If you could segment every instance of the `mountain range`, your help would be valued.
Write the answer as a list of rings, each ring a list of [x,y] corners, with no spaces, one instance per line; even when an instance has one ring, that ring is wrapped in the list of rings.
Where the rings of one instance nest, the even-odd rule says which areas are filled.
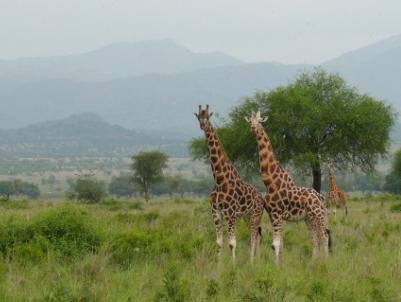
[[[186,137],[200,134],[197,123],[192,114],[196,109],[198,104],[210,103],[212,110],[224,115],[228,109],[241,101],[244,97],[253,95],[257,90],[268,90],[291,81],[298,73],[315,68],[311,65],[289,65],[268,62],[254,63],[246,63],[223,53],[195,53],[171,40],[160,40],[137,43],[122,43],[114,44],[86,53],[60,57],[26,58],[14,60],[0,61],[0,128],[7,129],[24,127],[34,123],[63,118],[84,112],[94,112],[109,122],[126,128],[147,131],[168,131],[180,137]],[[401,36],[396,36],[342,55],[334,59],[320,64],[327,70],[340,73],[348,81],[362,92],[371,94],[386,101],[397,109],[401,109],[401,85],[397,82],[401,75]]]
[[[167,132],[154,132],[150,131],[140,132],[127,129],[117,125],[112,125],[108,123],[98,115],[93,113],[83,113],[70,116],[64,119],[42,122],[18,129],[0,130],[0,154],[2,158],[15,158],[78,157],[130,156],[136,152],[148,149],[157,149],[173,156],[182,156],[187,154],[185,140]]]

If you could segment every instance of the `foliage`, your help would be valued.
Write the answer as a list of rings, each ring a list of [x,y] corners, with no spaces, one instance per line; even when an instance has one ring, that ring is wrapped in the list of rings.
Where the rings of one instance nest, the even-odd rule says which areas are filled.
[[[133,179],[131,175],[123,174],[117,177],[113,177],[109,185],[108,189],[109,193],[115,195],[119,197],[127,196],[129,197],[136,193],[136,189],[133,183]]]
[[[386,177],[385,179],[384,190],[393,193],[397,194],[401,194],[401,149],[400,149],[395,152],[393,161],[391,171]]]
[[[24,182],[20,180],[16,179],[17,180],[1,181],[0,182],[0,195],[8,198],[13,195],[24,195],[30,198],[34,199],[39,197],[40,195],[40,191],[37,185],[28,182]]]
[[[0,211],[0,254],[5,258],[0,260],[0,301],[230,301],[399,301],[401,275],[399,253],[401,227],[400,212],[392,212],[391,208],[400,202],[400,196],[390,195],[376,195],[372,197],[364,196],[349,201],[350,215],[346,217],[329,218],[329,222],[336,248],[326,261],[311,262],[311,245],[306,226],[302,223],[288,223],[285,227],[283,263],[279,266],[274,265],[274,253],[270,247],[272,240],[268,218],[263,219],[264,236],[259,254],[253,265],[249,265],[249,234],[243,221],[238,222],[236,266],[232,265],[228,245],[225,240],[222,258],[217,261],[215,245],[215,234],[208,201],[196,199],[191,203],[176,203],[170,199],[143,204],[144,210],[139,212],[126,209],[130,201],[121,201],[124,207],[117,212],[111,212],[102,204],[82,204],[60,205],[60,201],[48,202],[27,201],[28,207],[24,209],[9,209]],[[135,247],[141,248],[135,253]]]
[[[74,181],[70,182],[70,188],[66,192],[66,196],[68,199],[75,200],[82,202],[92,203],[96,203],[100,202],[102,198],[106,197],[105,185],[103,182],[96,179],[90,175],[81,175]]]
[[[258,92],[252,97],[247,98],[243,103],[231,110],[228,121],[219,130],[219,135],[230,158],[248,171],[255,173],[258,169],[258,151],[255,138],[243,117],[249,117],[251,112],[260,110],[263,116],[268,117],[265,127],[278,159],[283,163],[291,163],[303,170],[311,170],[314,178],[314,187],[320,190],[321,167],[323,161],[330,159],[341,168],[352,166],[358,166],[367,171],[372,169],[379,155],[385,155],[389,142],[389,131],[394,123],[395,115],[392,108],[377,100],[367,95],[360,94],[355,88],[351,87],[337,74],[328,74],[320,68],[310,73],[303,73],[292,83],[284,87],[279,87],[269,92]],[[206,157],[204,142],[200,139],[192,141],[191,152],[195,158]]]
[[[132,157],[132,161],[131,168],[134,172],[134,181],[139,187],[139,188],[144,194],[145,199],[148,201],[150,197],[150,186],[155,183],[161,180],[163,176],[163,170],[167,165],[168,156],[162,152],[156,151],[152,151],[148,152],[142,152]]]
[[[44,257],[49,250],[53,251],[63,256],[72,256],[86,252],[95,251],[100,244],[102,238],[98,231],[94,228],[89,217],[80,211],[70,207],[62,207],[46,212],[35,217],[27,223],[25,223],[19,220],[9,223],[1,228],[0,235],[0,252],[5,256],[13,255],[24,260],[38,260]]]
[[[160,195],[167,194],[171,196],[175,194],[183,195],[185,193],[192,193],[196,194],[201,195],[209,194],[210,191],[213,186],[213,181],[211,178],[207,178],[198,180],[193,180],[185,178],[181,176],[167,176],[153,186],[152,191],[153,194]]]

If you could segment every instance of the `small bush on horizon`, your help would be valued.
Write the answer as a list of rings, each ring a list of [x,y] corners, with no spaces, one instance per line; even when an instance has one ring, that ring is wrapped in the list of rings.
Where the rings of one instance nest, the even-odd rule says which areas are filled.
[[[67,199],[76,200],[80,202],[89,203],[99,203],[106,195],[105,185],[104,182],[98,180],[91,175],[81,175],[74,181],[70,182],[70,187],[65,194]]]

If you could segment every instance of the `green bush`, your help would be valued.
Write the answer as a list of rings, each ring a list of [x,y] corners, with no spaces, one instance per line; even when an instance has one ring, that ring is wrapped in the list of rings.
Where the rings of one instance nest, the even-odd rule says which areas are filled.
[[[24,223],[16,219],[10,221],[0,228],[0,250],[2,254],[28,260],[37,260],[45,254],[45,252],[51,250],[63,256],[72,256],[96,250],[100,245],[102,237],[91,223],[89,217],[80,211],[76,209],[68,207],[61,207],[42,214],[35,217],[28,223]]]
[[[69,207],[62,207],[48,212],[38,217],[33,221],[32,226],[34,233],[42,236],[48,240],[53,249],[59,251],[64,255],[73,255],[82,252],[87,252],[96,250],[100,245],[102,237],[92,224],[89,217],[84,213],[76,209]]]
[[[132,210],[144,210],[144,203],[140,201],[133,201],[128,204],[128,208]]]
[[[99,203],[106,195],[105,185],[103,182],[96,179],[92,176],[84,175],[79,177],[74,181],[70,183],[70,187],[65,194],[68,199],[75,200],[82,202],[91,203]]]
[[[190,291],[189,284],[180,278],[179,273],[175,267],[169,267],[164,275],[163,283],[163,287],[161,291],[156,294],[155,301],[178,302],[185,302],[190,300]]]
[[[400,204],[396,204],[391,206],[390,209],[392,212],[401,212],[401,202]]]
[[[142,231],[136,230],[131,230],[122,233],[116,236],[112,241],[110,247],[110,252],[114,261],[119,264],[125,266],[129,266],[136,259],[140,258],[150,253],[152,249],[152,245],[155,239],[152,234],[148,234]]]

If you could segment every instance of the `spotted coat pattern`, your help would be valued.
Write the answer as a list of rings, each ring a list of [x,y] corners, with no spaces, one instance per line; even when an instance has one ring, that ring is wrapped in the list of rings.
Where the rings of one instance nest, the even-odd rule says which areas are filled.
[[[346,215],[348,214],[347,201],[347,194],[337,186],[335,179],[332,161],[328,159],[327,164],[328,170],[329,188],[327,196],[328,204],[329,207],[331,207],[333,212],[334,216],[336,216],[336,210],[337,206],[343,208],[345,216]]]
[[[227,220],[228,224],[228,238],[233,260],[235,260],[236,236],[236,223],[237,219],[242,217],[247,224],[251,234],[251,261],[252,261],[260,244],[261,236],[261,222],[264,206],[264,200],[262,196],[255,187],[242,180],[239,174],[229,159],[224,150],[216,131],[209,120],[212,114],[209,114],[209,108],[207,104],[206,109],[199,106],[199,112],[195,114],[199,121],[200,127],[204,132],[208,147],[210,161],[215,184],[210,196],[211,200],[212,215],[214,223],[217,238],[216,242],[219,254],[220,254],[223,244],[223,220]]]
[[[300,187],[296,185],[289,174],[280,165],[273,151],[272,145],[261,123],[264,121],[260,116],[260,112],[252,114],[251,118],[246,120],[250,121],[252,131],[255,135],[257,140],[259,150],[260,172],[267,191],[265,202],[265,206],[270,217],[273,230],[273,242],[272,247],[275,251],[276,255],[276,261],[280,262],[283,246],[283,240],[282,227],[284,221],[304,220],[309,229],[313,245],[313,255],[314,259],[318,255],[320,247],[323,245],[325,256],[328,252],[330,243],[330,233],[327,227],[327,215],[325,206],[321,194],[311,188]]]

